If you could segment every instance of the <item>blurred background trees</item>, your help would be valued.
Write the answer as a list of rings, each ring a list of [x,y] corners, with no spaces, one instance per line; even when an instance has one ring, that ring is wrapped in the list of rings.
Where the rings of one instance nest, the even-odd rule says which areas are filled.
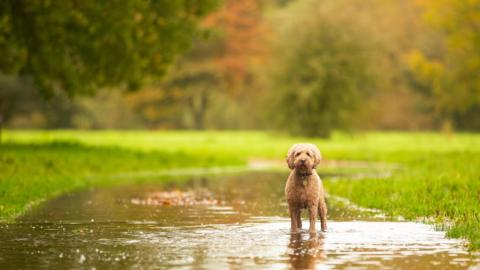
[[[480,129],[480,11],[480,0],[467,1],[442,0],[438,1],[418,1],[424,12],[421,16],[427,24],[431,26],[434,32],[430,42],[435,41],[434,44],[414,49],[410,54],[409,60],[411,70],[415,78],[423,87],[426,93],[433,101],[433,107],[437,116],[462,129]]]
[[[187,49],[197,32],[196,20],[214,8],[218,2],[214,0],[144,1],[140,0],[128,1],[96,1],[92,0],[80,1],[71,0],[61,1],[27,1],[6,0],[0,2],[0,72],[6,75],[25,77],[32,81],[39,92],[46,96],[61,95],[65,93],[70,97],[76,94],[93,94],[99,89],[107,87],[134,89],[139,87],[143,82],[163,76],[169,64],[173,62],[177,55]],[[1,92],[0,99],[0,115],[7,106],[2,104],[14,102]]]
[[[480,1],[374,0],[357,1],[269,0],[222,1],[206,0],[160,1],[7,1],[0,2],[0,115],[9,128],[114,128],[230,129],[275,129],[308,136],[328,136],[332,130],[394,129],[411,130],[440,129],[445,126],[463,130],[480,130]]]
[[[339,129],[347,127],[352,122],[353,114],[361,105],[372,89],[374,77],[373,70],[373,59],[376,55],[371,39],[364,39],[371,33],[363,31],[351,18],[352,9],[346,8],[332,1],[318,1],[312,0],[293,4],[276,19],[279,32],[275,52],[276,57],[272,61],[273,74],[272,83],[275,90],[272,100],[278,97],[277,102],[273,108],[273,115],[278,117],[280,125],[286,127],[290,132],[298,135],[319,136],[328,136],[333,129]]]

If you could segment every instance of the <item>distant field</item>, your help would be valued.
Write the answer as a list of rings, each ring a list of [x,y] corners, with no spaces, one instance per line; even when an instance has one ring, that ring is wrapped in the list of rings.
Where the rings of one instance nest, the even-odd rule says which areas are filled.
[[[435,133],[387,133],[377,132],[350,135],[337,132],[330,140],[297,138],[275,133],[234,131],[230,132],[206,132],[172,131],[164,132],[128,131],[8,131],[3,134],[3,143],[0,147],[0,218],[11,218],[22,212],[29,203],[50,197],[77,188],[115,182],[108,177],[119,173],[160,170],[167,168],[185,168],[235,166],[245,165],[248,160],[258,158],[283,159],[290,145],[295,142],[311,141],[317,144],[326,160],[333,159],[380,161],[398,163],[403,167],[387,179],[369,179],[358,181],[346,179],[324,181],[329,193],[346,197],[363,206],[381,209],[392,215],[401,215],[410,219],[425,217],[438,224],[455,224],[446,228],[450,236],[469,238],[472,249],[480,249],[480,134],[455,134],[451,136]]]
[[[480,151],[480,135],[472,134],[456,134],[450,137],[436,133],[390,133],[374,132],[350,135],[342,133],[335,133],[332,138],[328,140],[312,138],[297,138],[275,133],[248,131],[207,131],[203,132],[187,131],[82,131],[66,130],[64,131],[8,131],[3,134],[3,140],[7,142],[24,143],[75,142],[91,146],[103,146],[120,147],[133,150],[147,151],[188,152],[199,152],[218,155],[226,153],[245,158],[257,156],[261,157],[282,158],[291,144],[297,142],[307,141],[317,143],[326,158],[361,159],[375,159],[386,153],[420,151],[435,152],[468,151]],[[389,155],[385,158],[396,158]]]

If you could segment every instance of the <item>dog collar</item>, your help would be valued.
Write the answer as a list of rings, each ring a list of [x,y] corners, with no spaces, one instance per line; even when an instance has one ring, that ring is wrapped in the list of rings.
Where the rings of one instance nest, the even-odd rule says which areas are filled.
[[[298,173],[296,174],[302,178],[305,178],[313,174],[311,172],[307,172],[305,173]]]

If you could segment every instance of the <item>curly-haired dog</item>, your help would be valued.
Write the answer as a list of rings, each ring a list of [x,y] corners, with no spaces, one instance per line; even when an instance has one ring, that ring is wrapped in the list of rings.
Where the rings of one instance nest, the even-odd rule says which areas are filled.
[[[293,145],[289,150],[286,161],[290,169],[292,170],[287,181],[285,189],[285,193],[289,208],[291,220],[291,228],[292,232],[297,232],[299,228],[302,228],[301,213],[301,209],[308,209],[310,225],[309,230],[312,233],[316,233],[316,219],[318,214],[320,217],[322,231],[326,231],[327,227],[326,221],[327,211],[323,186],[320,178],[315,169],[320,162],[321,158],[320,150],[313,144],[303,143]]]

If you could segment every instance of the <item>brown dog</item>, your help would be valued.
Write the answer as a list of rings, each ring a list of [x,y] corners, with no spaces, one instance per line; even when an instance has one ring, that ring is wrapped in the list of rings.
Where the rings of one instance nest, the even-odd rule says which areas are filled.
[[[322,231],[326,231],[327,227],[326,221],[327,211],[323,186],[320,178],[315,169],[321,161],[321,153],[315,145],[307,143],[293,145],[290,149],[287,156],[287,163],[290,169],[292,170],[287,181],[285,189],[285,193],[289,208],[291,219],[291,231],[296,232],[302,227],[301,214],[301,209],[308,209],[310,225],[309,229],[310,233],[316,233],[316,217],[320,214],[321,226]]]

